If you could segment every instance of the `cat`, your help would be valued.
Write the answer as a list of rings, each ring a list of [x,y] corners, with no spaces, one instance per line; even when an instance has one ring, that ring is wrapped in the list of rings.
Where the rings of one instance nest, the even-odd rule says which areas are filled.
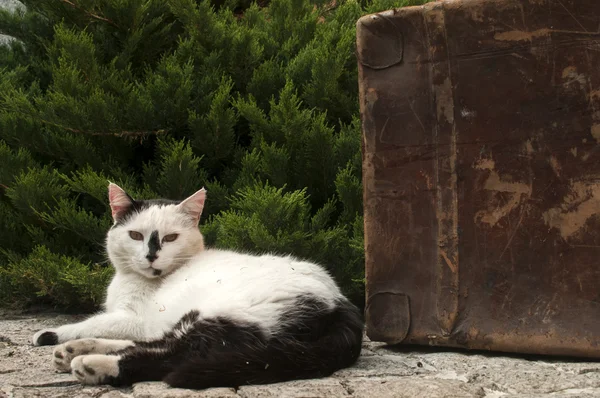
[[[107,291],[104,311],[81,322],[39,331],[33,337],[33,345],[56,345],[52,358],[54,367],[60,371],[71,372],[82,384],[106,384],[121,386],[143,381],[163,381],[173,387],[200,389],[212,387],[236,387],[249,384],[265,384],[300,379],[325,377],[340,369],[352,366],[360,356],[363,334],[363,315],[342,293],[332,277],[319,265],[290,256],[256,255],[206,248],[198,225],[206,197],[204,188],[182,201],[156,200],[135,200],[116,184],[110,183],[108,189],[110,206],[114,223],[107,234],[106,249],[115,272]]]

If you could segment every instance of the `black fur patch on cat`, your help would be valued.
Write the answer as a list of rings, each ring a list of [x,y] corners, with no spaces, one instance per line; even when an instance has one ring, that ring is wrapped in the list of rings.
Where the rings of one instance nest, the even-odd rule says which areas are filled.
[[[48,345],[57,345],[58,343],[58,337],[56,333],[48,331],[43,333],[39,336],[37,340],[37,344],[41,346]]]
[[[146,256],[147,259],[151,262],[155,260],[158,256],[157,257],[157,253],[161,248],[161,247],[158,234],[158,230],[154,230],[151,234],[149,238],[148,245],[149,250],[147,255]]]
[[[141,343],[117,353],[121,356],[119,363],[120,376],[105,381],[113,385],[126,385],[145,380],[162,380],[173,387],[201,389],[212,387],[235,387],[251,384],[265,384],[300,379],[327,377],[337,370],[353,365],[361,353],[363,323],[361,315],[356,307],[346,300],[340,300],[335,308],[329,309],[321,302],[311,296],[298,300],[297,306],[278,320],[285,325],[277,334],[267,337],[257,325],[241,324],[224,318],[202,319],[197,311],[193,311],[184,316],[176,326],[160,340]]]
[[[131,203],[125,211],[121,215],[116,221],[116,224],[112,227],[123,225],[128,221],[131,216],[153,206],[178,205],[182,201],[177,201],[165,199],[139,200],[134,200],[128,195]]]

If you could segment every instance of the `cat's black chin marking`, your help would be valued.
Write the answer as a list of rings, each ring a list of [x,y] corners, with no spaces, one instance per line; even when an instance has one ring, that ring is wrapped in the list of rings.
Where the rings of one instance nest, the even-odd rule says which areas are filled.
[[[153,269],[153,275],[156,276],[160,276],[162,274],[162,270],[157,269]]]
[[[239,323],[224,318],[202,319],[198,311],[192,311],[183,317],[175,327],[160,340],[149,342],[139,342],[134,346],[119,352],[119,377],[107,379],[108,384],[126,385],[145,380],[162,380],[173,387],[202,389],[212,387],[236,387],[249,384],[265,384],[300,379],[325,377],[340,369],[350,366],[355,363],[361,351],[363,327],[361,316],[357,308],[345,299],[340,300],[332,310],[314,297],[304,297],[278,320],[284,325],[276,334],[267,337],[257,325]]]

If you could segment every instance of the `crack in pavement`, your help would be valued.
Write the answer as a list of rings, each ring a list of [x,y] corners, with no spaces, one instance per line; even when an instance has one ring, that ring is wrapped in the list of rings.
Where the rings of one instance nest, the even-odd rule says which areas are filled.
[[[31,384],[19,385],[16,387],[29,388],[52,387],[64,387],[77,386],[81,386],[81,383],[78,381],[59,381],[57,382],[53,382],[37,384]]]
[[[354,392],[354,390],[353,388],[349,386],[348,380],[342,379],[344,380],[339,380],[339,384],[342,386],[349,396],[353,396]]]

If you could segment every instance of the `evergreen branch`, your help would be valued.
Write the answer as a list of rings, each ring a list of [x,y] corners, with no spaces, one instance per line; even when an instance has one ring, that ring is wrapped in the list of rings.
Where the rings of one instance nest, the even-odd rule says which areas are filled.
[[[94,14],[82,8],[82,7],[75,3],[69,0],[60,0],[61,2],[66,4],[82,12],[90,18],[105,22],[109,24],[118,29],[120,29],[120,28],[116,23],[109,19],[96,14]]]
[[[11,111],[38,121],[43,124],[51,126],[67,131],[78,134],[83,134],[93,136],[104,136],[127,137],[143,137],[151,135],[160,135],[168,133],[171,129],[162,129],[142,131],[133,131],[125,130],[117,132],[111,132],[89,131],[69,127],[54,122],[39,118],[27,112],[11,109]]]
[[[156,135],[165,134],[170,130],[166,129],[162,129],[146,131],[132,131],[108,132],[86,131],[65,126],[49,121],[43,119],[39,119],[41,123],[62,129],[73,133],[89,135],[94,136],[104,136],[127,137],[142,137],[150,135]]]

